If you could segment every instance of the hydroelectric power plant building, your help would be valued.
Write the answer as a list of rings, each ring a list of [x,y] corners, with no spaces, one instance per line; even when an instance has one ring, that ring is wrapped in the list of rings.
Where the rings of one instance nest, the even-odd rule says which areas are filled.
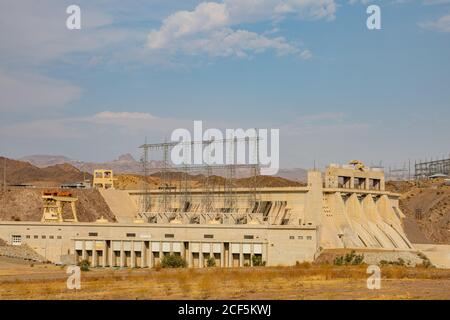
[[[209,257],[214,257],[217,266],[227,267],[252,265],[252,256],[260,257],[268,266],[289,265],[304,261],[313,261],[321,250],[327,248],[372,248],[382,250],[409,251],[413,249],[402,227],[403,215],[399,207],[399,195],[386,191],[383,171],[364,167],[361,163],[355,162],[349,165],[330,165],[323,174],[318,171],[309,171],[307,187],[251,188],[234,188],[232,196],[226,188],[213,190],[191,189],[188,195],[176,189],[168,193],[161,189],[139,190],[126,190],[104,189],[99,190],[119,222],[112,223],[102,219],[92,223],[77,222],[76,213],[71,221],[63,221],[58,214],[59,203],[66,198],[57,195],[47,195],[48,206],[41,222],[0,222],[0,237],[15,245],[26,244],[50,261],[58,263],[88,259],[92,266],[111,267],[152,267],[158,264],[164,255],[175,254],[185,258],[189,267],[203,267]],[[148,211],[139,210],[144,192],[148,197]]]

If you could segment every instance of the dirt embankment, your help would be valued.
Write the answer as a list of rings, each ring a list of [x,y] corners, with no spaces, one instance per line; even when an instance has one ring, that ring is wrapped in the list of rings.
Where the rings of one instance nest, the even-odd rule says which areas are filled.
[[[43,202],[41,197],[44,189],[36,188],[17,188],[7,187],[6,192],[0,191],[0,220],[7,221],[15,220],[18,221],[40,221],[43,213]],[[85,190],[70,190],[78,199],[76,205],[78,220],[82,222],[90,222],[94,221],[102,216],[110,221],[115,221],[115,217],[98,191],[94,189],[89,189]],[[70,212],[70,205],[64,208],[64,216],[68,216]]]
[[[400,200],[400,207],[407,218],[404,220],[405,230],[409,239],[414,243],[435,243],[446,244],[450,243],[450,187],[444,185],[443,180],[435,180],[433,181],[426,181],[418,183],[412,182],[387,182],[387,188],[391,191],[402,193]]]
[[[436,243],[441,243],[443,244],[450,243],[450,187],[439,187],[435,189],[424,189],[420,188],[411,190],[402,196],[401,201],[401,207],[403,211],[410,219],[414,219],[422,232],[424,233],[426,238]]]
[[[41,263],[46,262],[46,259],[37,253],[27,245],[13,246],[15,245],[0,244],[0,257],[3,257],[15,259],[27,261],[32,261]]]
[[[232,180],[235,187],[250,187],[255,185],[259,188],[274,187],[296,187],[305,186],[306,184],[297,181],[293,181],[283,178],[274,176],[257,176],[256,179],[254,177],[238,178]],[[124,174],[116,176],[115,187],[118,189],[123,189],[130,190],[143,188],[144,177],[139,175],[134,175]],[[183,174],[179,172],[172,172],[167,173],[166,180],[169,185],[176,188],[181,188],[184,180]],[[205,181],[205,175],[187,175],[187,185],[191,188],[203,188]],[[161,184],[162,178],[159,172],[147,177],[148,187],[151,189],[158,188]],[[223,188],[226,180],[221,176],[213,175],[208,178],[208,183],[218,188]]]

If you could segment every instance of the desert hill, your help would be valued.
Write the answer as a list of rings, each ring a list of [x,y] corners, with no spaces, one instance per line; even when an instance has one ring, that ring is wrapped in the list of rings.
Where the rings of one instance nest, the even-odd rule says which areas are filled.
[[[391,191],[401,193],[400,204],[401,209],[406,216],[404,223],[406,232],[409,239],[414,243],[439,243],[446,244],[450,243],[450,186],[445,186],[443,180],[430,181],[419,182],[421,183],[404,181],[388,182],[386,187]]]
[[[41,168],[55,165],[67,163],[71,164],[71,163],[75,161],[67,157],[58,155],[33,155],[29,156],[25,156],[16,160],[27,162],[37,167]]]
[[[17,160],[28,162],[33,165],[40,168],[61,164],[69,164],[79,169],[80,170],[92,173],[96,169],[110,169],[117,173],[121,173],[138,174],[142,172],[142,165],[140,161],[135,160],[131,154],[125,154],[120,156],[116,159],[111,161],[101,162],[87,162],[71,159],[67,157],[58,155],[34,155],[23,157]],[[149,168],[157,168],[162,166],[161,161],[156,161],[153,160],[149,161]]]
[[[7,221],[40,221],[43,211],[42,193],[45,189],[37,188],[13,188],[9,187],[4,191],[0,190],[0,220]],[[82,222],[92,222],[102,217],[112,222],[115,221],[115,217],[97,189],[89,189],[85,190],[71,190],[78,199],[76,206],[78,219]],[[66,213],[70,212],[67,206]]]
[[[27,162],[8,159],[9,158],[0,157],[0,170],[2,178],[5,171],[6,183],[7,185],[28,184],[39,186],[57,186],[63,183],[81,182],[85,179],[93,179],[90,174],[82,172],[70,164],[58,164],[42,168],[37,167]]]
[[[17,160],[28,162],[37,167],[42,168],[67,163],[83,171],[91,173],[96,169],[111,169],[116,174],[124,174],[137,175],[141,174],[143,170],[141,162],[135,159],[131,154],[127,153],[119,156],[117,159],[111,161],[101,162],[87,162],[71,159],[65,156],[59,155],[32,155],[23,157]],[[307,170],[299,168],[293,168],[291,169],[280,169],[276,176],[289,180],[302,182],[306,182],[307,178]],[[162,161],[154,160],[150,160],[148,168],[150,173],[157,173],[163,165]],[[248,169],[242,168],[236,169],[236,177],[242,178],[251,175]],[[227,174],[226,170],[219,170],[221,169],[213,171],[215,175],[225,177]]]

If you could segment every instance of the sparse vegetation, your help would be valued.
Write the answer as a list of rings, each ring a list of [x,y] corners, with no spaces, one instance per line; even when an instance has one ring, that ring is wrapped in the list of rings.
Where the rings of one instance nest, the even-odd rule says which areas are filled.
[[[81,261],[78,263],[78,267],[79,266],[81,271],[89,271],[90,269],[90,263],[87,259]]]
[[[266,265],[266,261],[263,261],[261,256],[259,256],[253,255],[252,258],[252,265],[256,267],[264,266]]]
[[[379,263],[380,266],[390,265],[401,266],[406,266],[409,264],[407,263],[406,263],[404,259],[400,258],[399,258],[395,261],[391,261],[381,260]]]
[[[175,255],[171,254],[171,255],[164,256],[161,262],[161,267],[164,268],[183,268],[187,267],[187,263],[185,259],[178,255]]]
[[[429,259],[424,259],[422,263],[422,266],[426,268],[429,268],[434,267],[434,266]]]
[[[419,252],[417,253],[418,257],[422,259],[422,266],[426,268],[434,267],[433,265],[426,255],[421,252]]]
[[[417,255],[417,256],[423,260],[428,259],[422,252],[418,252]]]
[[[28,272],[36,272],[46,277],[30,281],[25,278],[14,281],[0,280],[0,299],[7,299],[87,299],[219,299],[297,299],[301,296],[318,299],[363,298],[404,299],[429,298],[450,299],[448,290],[442,290],[443,287],[450,285],[450,270],[415,268],[391,265],[382,268],[382,277],[391,281],[384,282],[381,291],[369,292],[364,285],[367,278],[366,266],[361,265],[341,267],[330,265],[320,265],[300,263],[296,266],[290,267],[269,267],[257,269],[212,269],[208,268],[198,269],[161,269],[160,271],[139,269],[121,270],[100,269],[85,274],[83,278],[83,290],[78,292],[65,290],[65,278],[58,275],[65,275],[64,270],[51,266],[45,270],[40,264],[31,269],[27,263]],[[405,291],[412,293],[406,297]],[[346,296],[341,296],[344,290]]]
[[[207,267],[214,267],[216,266],[216,262],[214,257],[209,257],[206,262]]]
[[[312,264],[311,266],[311,263],[306,261],[302,262],[296,261],[296,267],[298,268],[302,268],[307,269],[311,268]]]
[[[334,259],[334,265],[342,266],[343,265],[361,265],[364,261],[364,254],[359,255],[355,253],[355,251],[354,250],[349,253],[345,254],[345,256],[339,256]]]

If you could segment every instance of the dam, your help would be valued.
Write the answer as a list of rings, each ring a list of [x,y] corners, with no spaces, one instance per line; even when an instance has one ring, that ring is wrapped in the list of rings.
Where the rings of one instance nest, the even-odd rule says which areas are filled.
[[[137,190],[119,190],[112,188],[101,189],[102,195],[116,217],[117,223],[102,219],[89,223],[63,219],[47,214],[41,222],[14,221],[0,222],[0,237],[13,245],[26,244],[48,260],[57,263],[75,263],[84,259],[89,260],[92,266],[111,267],[152,267],[158,265],[165,255],[179,255],[185,259],[189,267],[205,267],[207,259],[214,258],[217,266],[228,267],[251,266],[255,260],[262,261],[268,266],[289,265],[305,261],[313,261],[323,249],[345,248],[350,249],[374,249],[392,251],[415,251],[402,228],[403,214],[399,207],[399,195],[385,190],[384,172],[369,168],[358,162],[352,162],[346,165],[329,165],[324,173],[313,170],[308,172],[307,185],[303,187],[233,188],[203,188],[191,189],[188,193],[175,189],[160,188]]]

